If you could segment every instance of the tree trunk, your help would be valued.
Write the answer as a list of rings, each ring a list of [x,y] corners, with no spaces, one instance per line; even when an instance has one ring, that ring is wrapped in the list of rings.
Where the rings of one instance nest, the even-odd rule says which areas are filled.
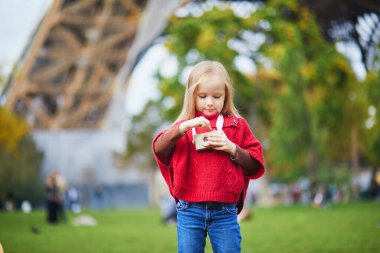
[[[359,199],[359,185],[358,178],[360,170],[359,159],[357,130],[355,126],[354,126],[351,132],[351,169],[352,175],[351,173],[352,191],[352,197],[355,201]]]

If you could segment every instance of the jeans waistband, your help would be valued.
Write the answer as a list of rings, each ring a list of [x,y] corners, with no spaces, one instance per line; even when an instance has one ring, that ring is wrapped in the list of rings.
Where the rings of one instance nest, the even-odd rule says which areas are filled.
[[[216,209],[226,207],[228,208],[229,207],[231,208],[236,207],[236,203],[227,203],[221,202],[208,201],[204,202],[188,202],[189,204],[189,206],[193,206],[203,208],[212,209]]]

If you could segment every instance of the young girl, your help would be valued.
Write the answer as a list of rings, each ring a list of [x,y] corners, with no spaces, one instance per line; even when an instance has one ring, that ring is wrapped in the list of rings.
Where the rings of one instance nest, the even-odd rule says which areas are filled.
[[[228,73],[221,63],[214,61],[204,61],[197,64],[189,75],[182,111],[172,127],[158,134],[153,141],[153,153],[163,176],[167,183],[171,194],[177,203],[177,214],[178,252],[186,252],[193,253],[204,252],[206,237],[208,233],[214,252],[240,252],[241,242],[240,227],[237,221],[237,215],[242,209],[249,180],[258,178],[264,174],[264,166],[262,150],[260,142],[254,137],[246,120],[239,115],[233,103],[233,88]]]

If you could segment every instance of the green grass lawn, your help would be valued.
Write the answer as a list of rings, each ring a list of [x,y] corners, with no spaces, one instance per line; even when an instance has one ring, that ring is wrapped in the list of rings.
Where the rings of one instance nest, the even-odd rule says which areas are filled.
[[[70,222],[76,215],[68,214],[68,223],[54,226],[48,225],[44,222],[45,215],[43,211],[37,211],[29,214],[17,213],[0,213],[0,241],[3,246],[5,253],[68,253],[90,253],[105,252],[109,253],[150,252],[176,252],[176,228],[172,226],[165,226],[161,223],[159,210],[155,208],[147,209],[109,210],[100,212],[86,211],[81,214],[88,214],[94,217],[99,224],[95,227],[75,227]],[[264,208],[252,208],[253,215],[252,219],[241,224],[241,230],[243,238],[242,247],[242,252],[267,253],[329,252],[360,253],[371,253],[380,252],[380,203],[353,203],[334,206],[324,209],[317,209],[301,206]],[[39,234],[32,233],[31,226],[39,227]],[[207,252],[211,252],[208,241]]]

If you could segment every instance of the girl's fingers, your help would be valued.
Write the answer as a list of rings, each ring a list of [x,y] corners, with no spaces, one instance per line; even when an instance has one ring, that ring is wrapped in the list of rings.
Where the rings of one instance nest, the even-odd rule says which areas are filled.
[[[225,140],[219,137],[215,136],[209,136],[209,143],[214,146],[224,146],[226,142],[225,141]]]
[[[204,123],[204,127],[208,127],[211,131],[212,130],[211,126],[210,121],[205,118],[201,117],[204,119],[202,119]]]
[[[209,120],[208,120],[202,116],[197,118],[196,119],[197,125],[195,126],[199,127],[203,127],[211,129],[210,130],[212,129],[210,124]]]
[[[229,140],[223,132],[222,133],[221,135],[213,135],[213,134],[209,136],[209,144],[215,147],[215,149],[223,149],[228,146],[229,142]]]

